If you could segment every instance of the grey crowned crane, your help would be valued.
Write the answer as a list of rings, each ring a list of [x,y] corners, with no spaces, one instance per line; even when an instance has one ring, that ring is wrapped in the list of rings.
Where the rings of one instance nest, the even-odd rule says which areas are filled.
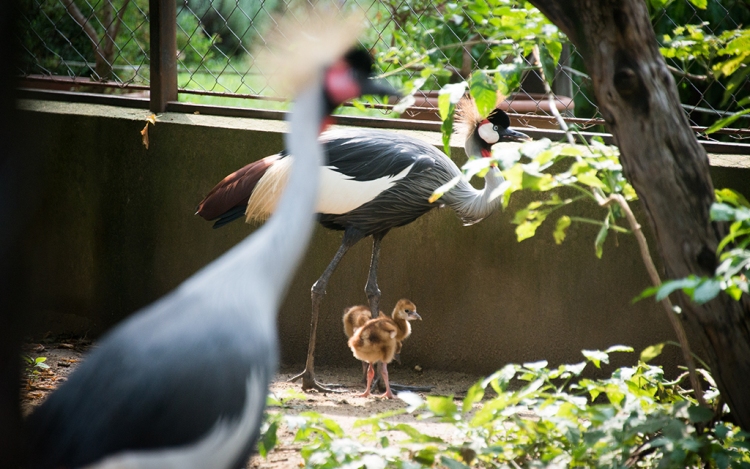
[[[485,188],[479,191],[463,179],[437,202],[429,202],[432,192],[462,173],[455,163],[443,153],[422,140],[387,131],[353,128],[325,132],[319,137],[325,151],[327,163],[319,169],[321,184],[316,208],[319,222],[326,228],[344,231],[341,245],[322,275],[312,286],[312,317],[310,338],[305,370],[292,380],[302,378],[302,389],[330,390],[314,381],[314,354],[319,310],[329,279],[348,250],[363,238],[373,236],[371,264],[365,289],[373,319],[378,315],[380,292],[377,283],[377,271],[381,241],[390,230],[410,223],[431,210],[443,205],[451,207],[467,226],[480,221],[493,212],[501,203],[501,197],[493,198],[490,194],[504,181],[500,170],[493,166],[485,177]],[[284,186],[294,152],[286,150],[249,164],[228,176],[215,186],[198,206],[197,214],[207,220],[215,220],[215,229],[244,216],[248,222],[263,220],[273,213],[281,190]],[[497,108],[486,118],[480,116],[473,102],[467,101],[460,106],[459,121],[466,136],[465,149],[470,157],[488,157],[493,144],[503,141],[529,140],[527,135],[510,129],[509,115]]]
[[[317,139],[322,123],[335,106],[364,92],[394,94],[393,90],[368,82],[372,61],[365,51],[353,51],[340,58],[355,38],[352,29],[336,24],[318,28],[328,34],[317,44],[307,44],[298,51],[306,54],[306,47],[316,47],[315,57],[286,56],[291,68],[287,71],[305,76],[305,89],[298,90],[290,120],[291,133],[285,137],[286,146],[299,157],[290,175],[290,183],[268,223],[158,301],[134,314],[106,335],[71,375],[27,420],[28,450],[31,468],[213,468],[243,468],[258,436],[270,380],[277,368],[276,314],[284,293],[313,232],[318,167],[323,163],[323,153]],[[300,67],[304,62],[310,63],[310,70]]]

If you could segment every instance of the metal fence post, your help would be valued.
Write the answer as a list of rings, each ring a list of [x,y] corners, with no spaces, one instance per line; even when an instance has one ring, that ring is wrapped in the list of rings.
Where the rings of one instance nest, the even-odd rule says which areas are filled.
[[[150,18],[150,111],[155,112],[165,112],[168,101],[177,101],[177,65],[176,42],[176,0],[149,0]]]

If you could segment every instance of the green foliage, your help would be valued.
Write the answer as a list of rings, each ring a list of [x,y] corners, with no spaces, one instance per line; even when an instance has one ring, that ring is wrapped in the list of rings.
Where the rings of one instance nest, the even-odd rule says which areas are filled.
[[[738,301],[743,293],[750,293],[750,239],[750,203],[740,194],[728,189],[716,190],[717,201],[712,205],[710,213],[712,221],[729,223],[729,232],[718,245],[719,264],[713,277],[691,275],[686,278],[670,280],[657,287],[653,287],[644,291],[637,299],[654,295],[658,302],[679,289],[696,303],[701,304],[711,300],[723,291]]]
[[[600,206],[600,202],[612,194],[621,194],[627,201],[636,200],[636,193],[623,176],[617,148],[595,140],[588,145],[553,144],[548,138],[537,141],[529,142],[516,149],[495,146],[491,158],[479,158],[468,161],[463,167],[464,177],[468,179],[477,174],[481,175],[492,165],[499,165],[506,180],[492,197],[503,197],[503,206],[508,207],[513,193],[525,190],[545,193],[546,199],[534,200],[516,212],[513,220],[518,242],[533,237],[538,229],[548,218],[562,209],[575,203],[590,203],[602,211],[602,218],[596,219],[561,214],[557,219],[553,235],[556,244],[562,244],[572,223],[594,224],[600,227],[594,243],[596,257],[601,257],[604,243],[609,232],[613,231],[626,233],[630,231],[616,223],[624,216],[617,205]],[[433,200],[450,188],[441,187],[433,196]]]
[[[750,74],[750,29],[740,29],[728,30],[718,35],[709,34],[704,30],[709,24],[704,22],[698,25],[689,24],[676,27],[671,35],[665,34],[662,39],[663,45],[661,52],[665,57],[680,61],[682,70],[695,69],[694,65],[699,68],[698,72],[705,74],[708,80],[715,81],[725,78],[725,91],[721,100],[721,106],[726,106],[730,99],[738,93]]]
[[[560,58],[562,34],[539,11],[528,3],[509,0],[463,0],[447,3],[437,10],[431,1],[404,2],[393,0],[382,1],[385,10],[381,16],[383,27],[377,27],[388,46],[377,51],[376,56],[380,66],[387,74],[400,76],[402,80],[410,80],[404,71],[420,71],[420,78],[429,78],[428,89],[438,89],[455,80],[458,71],[463,76],[458,79],[466,78],[473,71],[465,68],[468,58],[473,69],[489,69],[493,75],[498,73],[501,66],[506,74],[510,71],[505,65],[517,66],[521,57],[530,55],[535,46],[541,46],[547,64],[553,68]],[[517,75],[511,82],[513,90],[519,82]]]
[[[33,358],[27,355],[22,355],[23,360],[26,362],[26,370],[27,374],[31,374],[33,376],[40,374],[40,370],[44,370],[49,369],[49,365],[45,364],[47,358],[42,356],[35,358]]]
[[[413,393],[399,393],[407,408],[356,421],[355,427],[364,430],[358,438],[345,434],[337,424],[326,417],[315,413],[285,416],[282,410],[271,415],[262,440],[275,442],[275,434],[281,421],[294,432],[307,468],[334,468],[511,467],[607,467],[673,468],[696,467],[741,468],[750,466],[750,435],[724,420],[722,410],[699,407],[690,393],[680,386],[686,375],[669,381],[661,368],[645,363],[661,352],[663,344],[645,350],[635,366],[616,368],[607,378],[597,379],[581,376],[589,362],[597,367],[609,362],[611,354],[632,352],[631,347],[615,346],[605,351],[584,351],[585,362],[549,368],[547,361],[508,365],[473,385],[462,401],[450,396],[429,396],[424,399]],[[445,439],[424,433],[415,426],[391,417],[411,412],[418,420],[436,420],[452,426],[451,439]],[[710,387],[705,396],[711,405],[718,406],[718,393],[709,374],[701,370]]]

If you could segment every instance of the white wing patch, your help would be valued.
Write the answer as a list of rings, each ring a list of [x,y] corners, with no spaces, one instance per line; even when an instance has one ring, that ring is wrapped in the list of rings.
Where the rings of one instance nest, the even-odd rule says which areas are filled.
[[[413,163],[398,174],[391,176],[386,176],[368,181],[358,181],[339,172],[334,168],[329,166],[321,168],[319,197],[316,209],[317,213],[334,214],[341,214],[349,212],[374,199],[383,192],[391,188],[398,181],[406,176],[411,170],[414,165]]]
[[[368,181],[357,181],[352,177],[344,175],[331,166],[321,167],[319,192],[316,212],[336,215],[346,213],[374,199],[383,192],[389,189],[410,172],[414,165],[412,164],[394,176],[384,176],[380,178]],[[248,223],[255,221],[265,221],[273,212],[286,184],[293,159],[290,155],[273,164],[258,182],[249,200],[246,212],[246,219]]]

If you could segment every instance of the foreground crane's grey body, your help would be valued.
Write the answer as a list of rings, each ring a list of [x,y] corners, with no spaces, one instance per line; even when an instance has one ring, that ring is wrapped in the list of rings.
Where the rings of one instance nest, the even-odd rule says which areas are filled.
[[[320,193],[317,203],[318,220],[324,227],[344,231],[342,244],[330,264],[312,288],[312,327],[305,371],[292,379],[303,378],[303,389],[327,390],[314,379],[314,354],[318,312],[328,281],[345,253],[364,237],[373,236],[372,260],[365,289],[373,317],[377,316],[380,293],[377,283],[377,268],[381,241],[390,229],[408,224],[434,208],[444,205],[452,208],[466,225],[473,224],[485,218],[501,204],[501,198],[492,192],[504,181],[498,168],[492,167],[485,177],[485,189],[477,190],[463,179],[437,202],[428,201],[435,190],[461,173],[458,167],[443,153],[424,141],[396,133],[371,129],[344,129],[325,132],[320,139],[326,154],[326,164],[318,170],[321,175]],[[250,220],[263,218],[274,212],[274,199],[283,185],[285,170],[294,152],[283,152],[250,164],[230,175],[217,185],[199,205],[198,214],[209,220],[217,220],[214,226],[219,227],[244,215]],[[466,153],[474,157],[489,156],[491,145],[502,140],[529,139],[526,135],[510,130],[508,115],[497,109],[487,120],[472,115],[466,138]]]
[[[238,468],[244,466],[258,436],[269,382],[277,367],[276,315],[281,299],[312,234],[318,179],[314,176],[324,157],[317,140],[323,117],[340,103],[331,99],[331,87],[341,83],[329,78],[330,68],[325,77],[310,77],[306,90],[298,95],[291,116],[291,132],[285,139],[287,147],[301,156],[290,175],[291,190],[284,192],[275,215],[260,229],[183,283],[176,290],[131,317],[103,338],[75,372],[28,419],[31,468],[91,467],[102,468]],[[366,79],[371,67],[370,57],[362,74],[344,70],[343,75],[350,80]],[[364,83],[357,83],[351,90],[363,91]],[[345,100],[357,96],[338,94],[334,95]],[[362,67],[362,51],[354,54]],[[372,86],[372,91],[384,91],[382,87]]]
[[[142,464],[131,467],[242,467],[257,438],[269,381],[277,367],[277,347],[275,313],[290,277],[305,247],[314,223],[313,204],[282,199],[278,213],[285,217],[274,217],[260,230],[196,274],[167,296],[141,311],[105,337],[69,379],[29,419],[34,467],[80,467],[110,457]],[[289,139],[287,145],[296,146],[296,140],[304,141],[294,124],[312,125],[304,152],[315,152],[319,117],[297,111],[291,117],[296,139]],[[300,158],[298,170],[305,174],[317,167],[316,154]],[[312,194],[317,181],[296,177],[300,185],[294,186],[298,193]],[[296,108],[319,104],[318,89],[298,101]]]

